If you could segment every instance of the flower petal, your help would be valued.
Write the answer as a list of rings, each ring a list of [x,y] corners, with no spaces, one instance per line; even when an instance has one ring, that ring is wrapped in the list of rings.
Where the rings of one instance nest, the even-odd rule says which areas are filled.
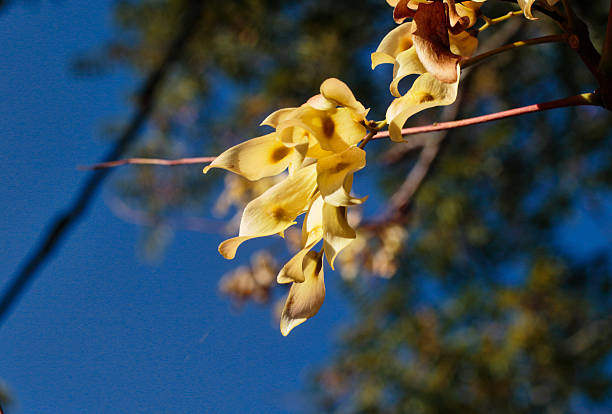
[[[239,245],[250,238],[267,236],[283,232],[287,228],[291,226],[298,215],[305,211],[310,202],[316,186],[316,168],[313,164],[302,168],[279,183],[270,188],[258,197],[248,203],[244,210],[240,226],[239,236],[225,241],[219,246],[219,250],[222,255],[229,259],[233,258]]]
[[[328,111],[323,111],[308,107],[304,107],[295,118],[284,123],[279,127],[299,127],[309,132],[314,139],[318,142],[323,150],[336,152],[340,152],[360,141],[365,136],[366,128],[353,118],[353,111],[347,108],[341,108]]]
[[[262,121],[260,125],[267,125],[276,128],[280,123],[285,121],[291,118],[298,108],[285,108],[276,111],[271,114],[263,121]]]
[[[396,142],[403,142],[401,130],[409,117],[422,110],[432,107],[452,104],[456,100],[460,70],[457,66],[457,80],[453,83],[446,83],[439,80],[430,73],[426,73],[418,77],[411,88],[406,95],[393,101],[387,111],[386,118],[389,124],[389,130],[391,139]]]
[[[323,225],[324,251],[328,262],[333,270],[335,259],[339,252],[350,244],[356,237],[356,232],[349,226],[347,219],[347,208],[333,206],[326,203],[323,207]]]
[[[353,173],[365,167],[366,163],[366,155],[364,150],[356,147],[351,147],[340,153],[336,154],[317,160],[317,180],[318,188],[324,200],[330,204],[330,197],[340,190],[345,191],[344,184],[347,177]]]
[[[343,82],[335,78],[327,78],[322,84],[320,88],[321,95],[328,100],[333,102],[340,106],[351,109],[361,115],[365,115],[366,111],[365,107],[357,100],[348,86]]]
[[[421,62],[418,57],[416,48],[414,47],[400,53],[397,57],[397,69],[394,74],[394,78],[390,85],[390,91],[393,96],[397,97],[401,97],[398,87],[401,80],[410,75],[417,74],[422,74],[427,71]]]
[[[220,155],[208,166],[204,168],[203,172],[206,173],[212,168],[222,168],[238,174],[252,181],[271,176],[277,175],[283,171],[292,163],[300,164],[304,157],[304,153],[295,148],[285,146],[278,138],[277,133],[272,133],[267,135],[251,139],[228,149]]]
[[[313,202],[307,212],[302,229],[302,249],[292,258],[285,265],[278,274],[277,279],[277,283],[304,282],[303,264],[303,260],[306,255],[323,237],[323,226],[322,211],[324,203],[322,197],[318,196]]]
[[[323,303],[325,296],[324,273],[322,259],[322,252],[318,253],[310,250],[303,259],[305,281],[301,283],[293,283],[281,315],[280,325],[280,329],[283,336],[287,336],[294,328],[316,314]]]
[[[430,4],[420,4],[413,20],[413,40],[419,59],[428,72],[432,74],[442,82],[453,83],[457,80],[457,66],[462,57],[450,52],[449,33],[448,34],[449,25],[445,4],[441,2],[435,2]]]
[[[392,30],[383,38],[375,52],[371,56],[373,69],[380,64],[387,63],[394,63],[399,54],[409,49],[413,46],[412,37],[412,22],[408,22],[398,26]]]

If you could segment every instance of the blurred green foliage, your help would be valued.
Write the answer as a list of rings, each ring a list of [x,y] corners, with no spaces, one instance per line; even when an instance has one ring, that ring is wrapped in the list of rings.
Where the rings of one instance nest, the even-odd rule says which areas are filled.
[[[360,278],[344,285],[355,306],[355,322],[343,330],[339,354],[313,378],[314,394],[322,411],[366,413],[542,413],[587,412],[611,407],[612,281],[609,245],[577,255],[569,246],[585,245],[590,236],[586,231],[575,234],[569,244],[560,242],[561,226],[582,210],[609,220],[612,178],[611,117],[601,109],[577,108],[550,112],[449,132],[430,172],[406,212],[409,237],[398,274],[391,280]],[[393,27],[390,8],[381,0],[353,1],[207,0],[198,34],[161,92],[149,128],[135,155],[171,158],[212,154],[256,134],[255,126],[269,113],[278,108],[298,105],[317,92],[322,79],[336,76],[347,82],[379,120],[389,100],[390,69],[370,72],[368,57],[384,34]],[[470,69],[462,85],[457,118],[495,111],[589,91],[597,86],[572,49],[562,45],[548,45],[515,50]],[[75,67],[81,74],[100,72],[120,63],[144,75],[157,65],[190,3],[183,0],[136,0],[116,2],[117,39],[96,52],[80,58]],[[200,167],[173,169],[149,167],[123,170],[114,188],[123,201],[147,215],[152,239],[168,240],[167,223],[175,215],[202,214],[207,195],[215,194],[210,177],[201,177]],[[387,142],[371,143],[367,173],[381,181],[386,195],[393,194],[415,161],[419,151],[408,151],[389,166],[376,157],[392,145]],[[513,20],[482,33],[481,46],[501,39],[504,43],[559,31],[545,19],[533,22]],[[570,1],[590,25],[595,45],[601,45],[609,2],[600,0],[592,2]],[[513,5],[489,0],[484,10],[492,18],[512,9]],[[436,110],[420,118],[435,119]]]

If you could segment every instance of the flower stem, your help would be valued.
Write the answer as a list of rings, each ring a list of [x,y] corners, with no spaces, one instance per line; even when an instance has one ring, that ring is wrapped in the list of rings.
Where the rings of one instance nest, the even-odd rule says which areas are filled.
[[[595,93],[586,93],[552,101],[521,107],[486,115],[454,121],[437,123],[430,125],[402,129],[402,135],[411,135],[446,130],[489,122],[531,113],[560,108],[586,105],[601,106],[600,96]],[[372,139],[379,139],[389,137],[389,131],[376,133]]]
[[[558,34],[556,35],[552,35],[520,41],[505,45],[500,47],[475,56],[462,61],[461,66],[462,68],[466,68],[475,64],[489,57],[511,50],[525,46],[539,44],[559,42],[566,42],[569,36],[566,34]]]
[[[509,12],[505,15],[495,18],[490,18],[486,16],[482,15],[481,18],[486,22],[479,29],[478,27],[478,32],[481,32],[485,30],[491,26],[502,22],[507,20],[515,16],[518,16],[523,14],[523,12],[519,10],[520,11],[511,11]]]

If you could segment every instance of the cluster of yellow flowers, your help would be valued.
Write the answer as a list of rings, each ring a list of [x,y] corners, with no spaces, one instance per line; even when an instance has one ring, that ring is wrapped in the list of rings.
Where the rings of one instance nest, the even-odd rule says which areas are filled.
[[[382,124],[387,124],[392,141],[403,141],[401,130],[409,117],[424,109],[453,103],[456,98],[460,72],[460,62],[473,54],[479,42],[469,28],[476,23],[483,0],[458,2],[451,0],[386,0],[394,9],[393,17],[399,26],[386,35],[372,56],[372,68],[386,62],[394,65],[390,92],[396,97],[387,110],[385,123],[378,123],[366,120],[368,111],[355,97],[347,85],[335,78],[324,80],[319,93],[300,107],[277,110],[261,123],[273,127],[275,132],[246,141],[227,150],[204,169],[205,174],[210,168],[224,168],[252,181],[288,172],[285,178],[273,185],[246,205],[241,218],[239,235],[222,242],[218,250],[226,259],[233,259],[240,244],[250,239],[278,234],[282,236],[300,214],[306,213],[303,220],[300,249],[282,268],[277,276],[277,283],[292,283],[281,317],[280,326],[283,335],[316,314],[322,305],[325,296],[323,256],[333,270],[336,256],[356,238],[356,232],[347,221],[347,208],[366,201],[351,195],[354,173],[366,166],[366,152],[358,145],[370,130],[371,135]],[[404,96],[399,92],[398,83],[408,75],[419,75]],[[531,16],[532,0],[518,0],[527,18]],[[322,241],[321,251],[312,250]]]

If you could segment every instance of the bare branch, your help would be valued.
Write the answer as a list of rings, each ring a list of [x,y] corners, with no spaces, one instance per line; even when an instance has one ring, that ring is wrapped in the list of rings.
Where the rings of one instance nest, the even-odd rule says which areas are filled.
[[[192,158],[184,158],[173,160],[146,158],[131,158],[120,160],[100,163],[89,166],[79,166],[79,170],[95,170],[115,167],[123,165],[151,165],[172,166],[209,163],[212,162],[217,157],[196,157]]]
[[[548,102],[540,103],[475,117],[455,121],[436,123],[429,125],[402,129],[402,135],[412,135],[445,130],[485,123],[512,117],[553,109],[586,105],[601,106],[600,98],[598,94],[594,93],[586,93]],[[376,134],[373,139],[389,138],[389,131],[384,131]]]

